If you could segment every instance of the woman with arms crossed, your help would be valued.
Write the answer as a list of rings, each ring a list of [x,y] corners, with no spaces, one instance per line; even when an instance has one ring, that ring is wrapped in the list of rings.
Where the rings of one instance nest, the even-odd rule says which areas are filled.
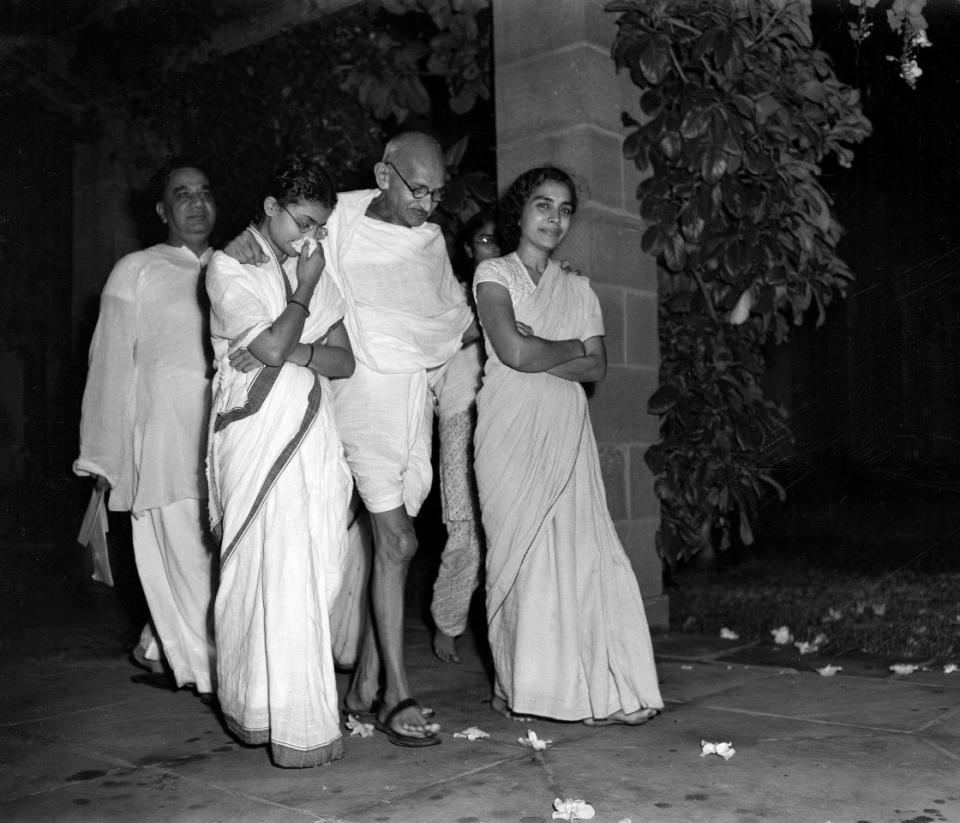
[[[474,291],[488,351],[484,382],[478,397],[475,467],[487,548],[487,617],[495,674],[493,708],[511,716],[533,715],[594,725],[612,723],[639,725],[656,715],[662,707],[650,637],[638,584],[608,512],[596,444],[581,381],[596,382],[605,378],[606,360],[600,305],[586,278],[565,275],[551,256],[569,230],[578,202],[572,178],[557,168],[543,167],[524,172],[511,186],[500,205],[499,223],[505,256],[480,263],[475,273]]]

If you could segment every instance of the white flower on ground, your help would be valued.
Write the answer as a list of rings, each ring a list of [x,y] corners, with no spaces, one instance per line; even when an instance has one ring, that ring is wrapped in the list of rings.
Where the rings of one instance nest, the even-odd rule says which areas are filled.
[[[945,664],[943,670],[945,674],[949,674],[954,673],[960,671],[960,666],[954,663]]]
[[[723,627],[720,631],[720,638],[728,640],[739,640],[739,634],[729,628]]]
[[[821,622],[835,622],[840,620],[843,615],[842,610],[837,609],[830,607],[826,615],[822,619],[821,617]]]
[[[374,733],[374,728],[372,724],[362,722],[354,715],[348,714],[345,726],[350,732],[350,736],[372,737]]]
[[[781,626],[770,631],[773,638],[774,643],[778,645],[787,645],[794,641],[794,637],[790,630],[787,626]]]
[[[582,800],[567,798],[565,799],[555,798],[553,805],[554,810],[552,816],[553,819],[567,820],[571,821],[576,820],[586,820],[593,819],[595,815],[595,810],[591,805]]]
[[[470,727],[460,732],[455,732],[453,735],[454,738],[463,738],[472,741],[479,739],[486,738],[490,736],[489,734],[476,727]]]
[[[717,755],[728,761],[736,753],[731,742],[717,742],[717,743],[701,740],[701,758],[713,754]]]
[[[882,617],[885,613],[887,609],[887,603],[876,603],[871,606],[873,612],[875,616]]]
[[[533,730],[528,730],[526,737],[521,737],[517,739],[517,742],[525,746],[527,746],[537,751],[541,751],[546,749],[548,745],[552,744],[553,740],[548,740],[540,739]]]
[[[921,667],[917,664],[897,663],[890,666],[888,669],[898,675],[908,675],[913,673]]]
[[[834,666],[829,664],[821,668],[815,669],[819,674],[824,677],[831,677],[844,668],[841,666]]]

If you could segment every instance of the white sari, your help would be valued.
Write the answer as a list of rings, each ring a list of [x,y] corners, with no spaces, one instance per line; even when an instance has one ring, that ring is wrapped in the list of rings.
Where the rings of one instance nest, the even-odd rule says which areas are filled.
[[[496,673],[494,692],[514,713],[575,721],[662,707],[650,636],[638,584],[608,511],[597,449],[583,386],[545,372],[524,373],[502,364],[488,340],[484,384],[478,396],[478,419],[475,443],[475,471],[487,544],[486,573],[489,639]],[[488,280],[509,289],[517,320],[530,326],[536,335],[548,340],[587,339],[604,334],[599,303],[586,278],[564,275],[552,260],[536,286],[515,254],[479,264],[473,286]]]
[[[211,522],[222,530],[220,583],[215,606],[215,630],[218,653],[218,698],[229,729],[247,744],[270,744],[273,761],[281,767],[317,766],[343,756],[328,610],[340,584],[347,548],[347,510],[352,484],[333,417],[333,396],[329,380],[292,362],[243,374],[231,368],[227,353],[248,345],[281,314],[295,282],[295,258],[283,269],[263,237],[257,236],[271,260],[265,266],[244,266],[223,253],[214,254],[206,278],[211,301],[211,329],[218,366],[210,425],[208,465]],[[316,341],[343,317],[344,307],[337,286],[325,273],[313,296],[300,341]]]

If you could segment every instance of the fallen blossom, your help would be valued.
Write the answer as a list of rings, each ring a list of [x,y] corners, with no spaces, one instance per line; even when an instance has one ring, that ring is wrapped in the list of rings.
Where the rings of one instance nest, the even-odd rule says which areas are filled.
[[[373,736],[375,727],[371,724],[363,722],[354,715],[348,714],[345,726],[350,732],[350,736],[359,736],[364,738]]]
[[[827,643],[828,639],[826,635],[820,632],[812,641],[798,641],[794,643],[801,655],[819,651],[820,647]]]
[[[831,607],[823,618],[821,618],[821,622],[834,622],[838,621],[842,618],[843,614],[841,610],[837,609]]]
[[[694,670],[693,669],[693,665],[684,664],[682,665],[681,666],[681,670],[688,671]]]
[[[565,799],[555,798],[553,805],[554,811],[552,815],[552,819],[569,820],[586,820],[593,819],[595,815],[595,810],[591,805],[582,800],[569,798]]]
[[[781,626],[770,631],[773,638],[774,643],[778,645],[786,645],[794,641],[794,637],[790,630],[787,626]]]
[[[463,738],[472,741],[483,738],[488,738],[489,734],[476,727],[470,727],[460,732],[455,732],[453,735],[454,738]]]
[[[945,674],[949,674],[954,673],[960,671],[960,666],[954,663],[949,663],[944,665],[943,670]]]
[[[701,758],[713,754],[717,755],[728,761],[736,753],[731,742],[721,742],[715,743],[701,740]]]
[[[720,629],[720,638],[728,640],[739,640],[739,634],[731,629],[725,627]]]
[[[821,668],[815,669],[819,674],[824,677],[831,677],[844,668],[841,666],[828,665]]]
[[[908,675],[913,673],[921,667],[917,664],[899,663],[890,665],[889,670],[899,675]]]
[[[548,745],[551,745],[553,741],[551,740],[540,739],[533,730],[528,730],[526,737],[521,737],[517,739],[517,742],[523,745],[528,746],[536,751],[541,751],[546,749]]]
[[[881,617],[884,616],[887,609],[887,603],[877,603],[870,606],[875,616]]]

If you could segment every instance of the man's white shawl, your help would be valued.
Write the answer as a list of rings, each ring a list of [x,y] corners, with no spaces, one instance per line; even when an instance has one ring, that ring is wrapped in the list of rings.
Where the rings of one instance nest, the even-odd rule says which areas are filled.
[[[328,270],[339,286],[347,305],[345,321],[356,359],[377,373],[409,373],[441,365],[460,349],[462,336],[473,319],[463,291],[453,273],[442,232],[432,222],[413,228],[390,224],[364,216],[378,189],[342,193],[327,225],[328,237],[325,242]],[[362,222],[365,230],[358,232]]]

